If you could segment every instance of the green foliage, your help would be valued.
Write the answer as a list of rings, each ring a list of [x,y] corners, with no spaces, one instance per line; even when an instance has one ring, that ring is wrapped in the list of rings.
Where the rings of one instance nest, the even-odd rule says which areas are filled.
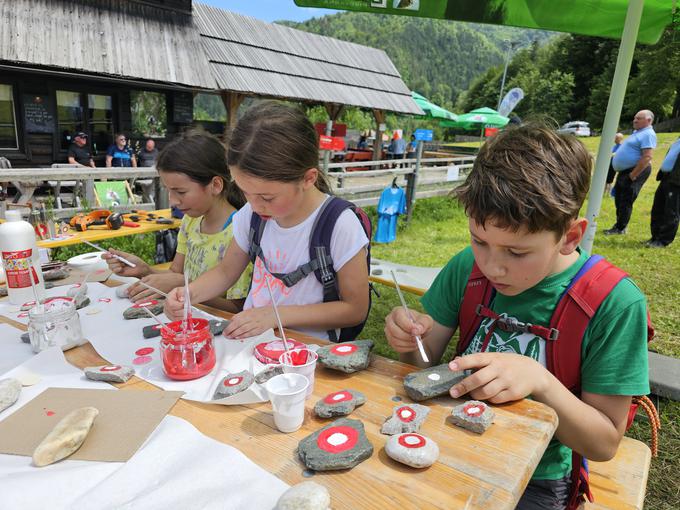
[[[131,91],[130,95],[131,103],[132,125],[132,130],[137,136],[144,137],[162,138],[166,136],[167,128],[167,116],[166,95],[162,93],[146,91]]]
[[[194,96],[193,111],[194,120],[205,121],[226,121],[226,109],[222,100],[217,94],[198,93]]]
[[[137,255],[149,264],[154,264],[155,250],[155,235],[152,233],[130,236],[120,237],[98,242],[97,244],[105,249],[112,248]],[[94,249],[85,244],[78,244],[51,249],[51,256],[52,260],[56,260],[65,261],[72,257],[85,253],[93,252]]]

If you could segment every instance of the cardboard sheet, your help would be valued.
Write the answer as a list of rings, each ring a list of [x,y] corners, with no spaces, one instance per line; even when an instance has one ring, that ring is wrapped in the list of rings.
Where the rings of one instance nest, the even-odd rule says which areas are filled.
[[[134,454],[180,397],[182,392],[136,391],[109,391],[92,389],[62,388],[49,388],[0,423],[0,453],[31,456],[35,448],[60,420],[71,411],[80,407],[93,406],[99,410],[99,414],[83,445],[70,458],[75,460],[126,461]]]

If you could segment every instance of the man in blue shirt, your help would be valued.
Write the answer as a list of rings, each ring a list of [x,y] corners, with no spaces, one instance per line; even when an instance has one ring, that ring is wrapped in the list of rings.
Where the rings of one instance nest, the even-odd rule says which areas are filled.
[[[665,247],[672,243],[677,233],[680,222],[680,136],[671,146],[662,163],[657,178],[659,185],[655,193],[651,214],[651,229],[652,237],[646,244],[650,247]]]
[[[126,138],[124,134],[119,133],[114,136],[115,143],[108,148],[106,158],[106,167],[137,167],[136,157],[130,148],[128,147]]]
[[[623,143],[614,155],[612,161],[612,165],[617,174],[616,181],[614,186],[617,221],[613,227],[604,231],[605,235],[625,234],[627,226],[632,214],[633,204],[645,182],[651,173],[652,152],[656,145],[656,135],[652,127],[654,116],[650,110],[641,110],[634,116],[633,123],[634,131]]]

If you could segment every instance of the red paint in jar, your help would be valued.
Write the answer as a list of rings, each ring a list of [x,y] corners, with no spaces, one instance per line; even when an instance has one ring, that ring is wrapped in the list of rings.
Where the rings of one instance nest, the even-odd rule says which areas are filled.
[[[210,331],[208,321],[204,319],[192,318],[192,331],[183,331],[182,326],[182,320],[168,323],[166,328],[161,328],[161,338],[160,347],[164,372],[170,379],[185,380],[196,379],[209,373],[214,367],[216,360],[213,344],[213,337]]]

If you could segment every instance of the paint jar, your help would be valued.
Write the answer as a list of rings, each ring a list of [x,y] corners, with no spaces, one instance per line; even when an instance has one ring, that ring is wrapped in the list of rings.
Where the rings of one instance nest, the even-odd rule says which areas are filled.
[[[74,300],[69,297],[54,297],[46,300],[42,303],[36,305],[29,309],[28,314],[29,318],[28,329],[31,346],[36,353],[54,346],[60,347],[64,351],[77,346],[83,345],[86,341],[82,334],[81,326]]]
[[[165,327],[161,329],[161,338],[160,347],[164,372],[170,379],[187,380],[199,378],[209,373],[215,365],[216,357],[213,345],[213,337],[210,331],[209,322],[204,319],[192,319],[192,330],[183,330],[183,321],[175,321],[170,323]]]

